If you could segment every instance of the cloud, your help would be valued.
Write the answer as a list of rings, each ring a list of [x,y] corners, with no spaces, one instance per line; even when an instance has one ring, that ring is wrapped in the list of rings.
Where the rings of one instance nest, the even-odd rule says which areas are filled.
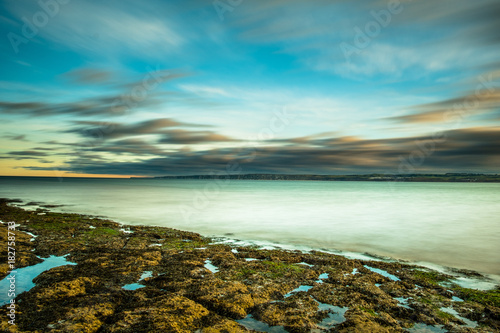
[[[113,117],[128,114],[142,108],[158,106],[164,104],[170,95],[169,91],[162,91],[158,90],[158,86],[168,81],[184,77],[189,74],[175,69],[162,70],[158,69],[151,69],[151,71],[144,74],[141,79],[128,82],[121,82],[114,87],[119,91],[103,95],[86,97],[76,101],[70,102],[25,101],[21,102],[4,101],[0,101],[0,114],[20,115],[34,117],[68,116],[77,117]],[[88,83],[95,82],[111,77],[110,73],[88,68],[83,70],[71,71],[66,74],[70,77],[78,77],[77,80],[82,83]]]
[[[179,87],[185,91],[198,95],[212,97],[222,96],[225,97],[230,97],[231,95],[228,91],[222,88],[210,86],[195,85],[189,84],[185,84],[183,85],[179,85]]]
[[[76,133],[83,137],[88,138],[112,139],[142,135],[153,135],[170,133],[165,130],[172,127],[205,127],[209,125],[187,123],[181,122],[168,118],[159,118],[130,124],[111,122],[81,121],[75,121],[76,127],[64,132],[72,133]]]
[[[50,22],[39,31],[40,36],[59,45],[64,45],[71,49],[94,57],[96,56],[112,58],[128,55],[139,55],[143,57],[160,57],[178,50],[185,42],[180,28],[170,19],[176,17],[169,14],[169,10],[175,6],[155,1],[146,1],[140,4],[133,1],[111,1],[104,2],[84,1],[76,1],[60,5],[56,14],[50,18]],[[12,1],[5,6],[19,21],[23,17],[32,18],[34,13],[42,10],[38,2],[26,0]]]
[[[387,118],[387,119],[402,123],[416,124],[421,123],[426,123],[445,122],[445,111],[437,110],[439,111],[434,111],[422,112],[411,114],[399,116],[391,117]]]
[[[154,145],[148,143],[143,140],[137,139],[127,139],[125,140],[121,140],[109,142],[101,146],[96,147],[88,149],[89,151],[98,152],[104,152],[121,155],[122,154],[131,154],[135,156],[150,155],[160,156],[165,154],[165,151]]]
[[[78,68],[80,69],[75,69],[65,73],[65,77],[67,77],[72,82],[79,84],[97,84],[109,82],[109,81],[112,76],[112,72],[108,70],[105,70],[93,68]]]
[[[159,143],[168,144],[195,144],[204,143],[221,142],[225,142],[238,141],[229,137],[209,131],[189,131],[179,129],[175,130],[164,131],[164,137],[158,141]]]
[[[25,151],[16,151],[8,152],[9,155],[29,156],[47,156],[47,154],[39,151],[29,150]]]
[[[26,135],[9,134],[2,136],[5,138],[7,138],[14,141],[29,141],[26,139]]]
[[[262,2],[255,2],[250,5],[237,7],[239,8],[231,14],[232,18],[230,22],[235,26],[241,29],[240,35],[243,39],[261,42],[279,42],[302,41],[309,39],[315,40],[318,36],[323,36],[329,33],[336,32],[331,28],[338,28],[348,22],[347,15],[337,16],[334,20],[331,13],[337,13],[348,9],[341,5],[346,1],[332,1],[316,0],[305,2],[297,0],[288,1],[278,0],[273,0]],[[360,8],[365,8],[365,4],[360,4]]]
[[[101,116],[119,116],[124,114],[127,108],[120,95],[104,96],[88,98],[80,101],[72,102],[53,103],[47,102],[12,102],[4,101],[0,102],[0,112],[5,114],[20,115],[31,117],[45,117],[63,115],[84,117]]]
[[[405,24],[410,20],[422,24],[432,26],[442,26],[455,28],[459,35],[467,41],[475,44],[479,43],[488,45],[500,43],[500,38],[497,32],[500,30],[500,23],[498,19],[500,12],[500,2],[492,0],[483,0],[475,2],[464,0],[445,0],[438,3],[431,1],[421,1],[405,4],[408,9],[397,18],[399,24]]]
[[[426,123],[448,122],[455,119],[460,119],[478,114],[491,113],[497,113],[500,106],[500,90],[488,90],[485,86],[475,92],[458,97],[416,106],[415,108],[423,111],[417,111],[411,114],[387,118],[394,121],[411,124]]]
[[[326,137],[322,135],[289,139],[286,146],[284,142],[268,141],[266,146],[221,148],[202,151],[180,150],[158,155],[149,159],[131,162],[106,161],[87,159],[84,165],[71,161],[59,169],[74,172],[82,172],[92,174],[107,174],[157,176],[173,174],[207,174],[211,172],[224,172],[228,166],[241,167],[243,173],[300,173],[333,174],[382,172],[387,173],[399,173],[402,160],[407,159],[413,154],[424,156],[423,160],[413,166],[416,172],[496,172],[500,161],[500,127],[478,127],[472,128],[446,131],[437,139],[432,135],[372,140],[353,137]],[[142,142],[121,142],[124,149],[135,144],[141,146]],[[28,167],[33,170],[44,170],[43,167]]]
[[[329,72],[353,79],[376,77],[381,75],[392,80],[405,81],[411,79],[420,79],[434,73],[444,72],[459,63],[466,64],[472,55],[473,51],[469,50],[463,50],[463,46],[452,43],[449,44],[447,49],[443,49],[440,44],[430,45],[420,48],[413,45],[396,45],[389,42],[375,41],[366,48],[360,48],[358,53],[347,54],[348,56],[337,60],[331,56],[319,55],[317,59],[312,59],[309,65],[317,70]],[[351,40],[349,43],[354,45]]]
[[[8,152],[5,154],[7,155],[2,157],[2,159],[7,159],[12,158],[16,160],[39,159],[37,158],[48,156],[48,154],[44,152],[33,150],[26,150],[24,151],[14,151]]]
[[[391,80],[404,81],[416,79],[453,70],[463,72],[471,70],[479,65],[486,64],[497,60],[498,49],[489,46],[498,45],[500,24],[495,14],[500,13],[498,1],[492,0],[483,0],[479,2],[471,2],[467,0],[445,0],[438,3],[429,0],[417,1],[401,1],[401,12],[391,15],[387,10],[389,1],[373,0],[364,1],[355,6],[346,1],[287,1],[275,0],[242,5],[230,13],[231,23],[239,33],[241,39],[257,44],[271,43],[281,51],[296,56],[299,63],[315,71],[319,71],[354,79],[363,79],[378,76]],[[389,14],[388,23],[381,25],[372,13],[379,13],[383,11]],[[356,52],[347,57],[341,45],[350,44]],[[365,33],[369,24],[379,25],[378,33]],[[363,32],[365,36],[361,37],[359,31]],[[356,43],[360,39],[364,43]]]

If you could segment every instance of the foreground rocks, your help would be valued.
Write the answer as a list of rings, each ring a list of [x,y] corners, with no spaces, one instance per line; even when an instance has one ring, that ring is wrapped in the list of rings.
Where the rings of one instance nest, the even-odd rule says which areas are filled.
[[[77,264],[55,267],[35,277],[36,286],[16,297],[16,325],[9,324],[7,304],[0,308],[0,331],[11,332],[247,332],[251,329],[282,332],[416,332],[431,328],[438,332],[496,332],[500,330],[500,290],[485,292],[462,288],[452,283],[450,277],[416,266],[378,261],[349,260],[344,257],[325,253],[259,249],[254,247],[235,247],[206,238],[198,234],[160,227],[124,226],[112,221],[82,215],[53,213],[45,210],[25,211],[2,200],[0,204],[0,231],[1,249],[0,278],[6,277],[9,270],[7,263],[7,222],[16,222],[16,264],[18,268],[34,265],[51,255],[60,256],[67,255],[66,260]],[[122,287],[136,282],[143,288],[128,290]]]

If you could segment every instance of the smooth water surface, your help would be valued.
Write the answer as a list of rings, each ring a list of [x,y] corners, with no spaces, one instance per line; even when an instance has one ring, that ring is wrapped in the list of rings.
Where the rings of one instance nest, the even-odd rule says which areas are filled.
[[[167,226],[200,233],[248,240],[267,241],[306,247],[363,252],[480,271],[500,275],[500,183],[429,183],[278,181],[239,181],[135,179],[76,179],[0,177],[0,196],[28,201],[40,201],[50,204],[66,204],[56,210],[105,216],[124,223]]]

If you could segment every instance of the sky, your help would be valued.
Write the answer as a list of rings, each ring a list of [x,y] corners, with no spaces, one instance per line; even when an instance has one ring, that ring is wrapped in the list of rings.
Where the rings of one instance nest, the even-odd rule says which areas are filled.
[[[453,172],[500,173],[500,2],[496,0],[403,0],[327,0],[142,0],[0,0],[0,176],[51,176],[120,177],[242,173],[319,174],[363,174],[442,173]]]

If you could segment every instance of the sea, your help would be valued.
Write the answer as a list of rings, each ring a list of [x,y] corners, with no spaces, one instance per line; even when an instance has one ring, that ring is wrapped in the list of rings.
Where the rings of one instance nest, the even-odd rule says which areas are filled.
[[[473,183],[316,181],[198,180],[146,179],[48,178],[26,177],[0,177],[0,197],[23,200],[24,204],[34,202],[28,209],[35,209],[41,204],[58,205],[53,211],[77,213],[105,217],[125,224],[162,226],[195,232],[208,236],[282,248],[305,250],[313,249],[348,255],[357,254],[374,257],[392,258],[430,266],[473,270],[497,279],[500,275],[500,183]]]

